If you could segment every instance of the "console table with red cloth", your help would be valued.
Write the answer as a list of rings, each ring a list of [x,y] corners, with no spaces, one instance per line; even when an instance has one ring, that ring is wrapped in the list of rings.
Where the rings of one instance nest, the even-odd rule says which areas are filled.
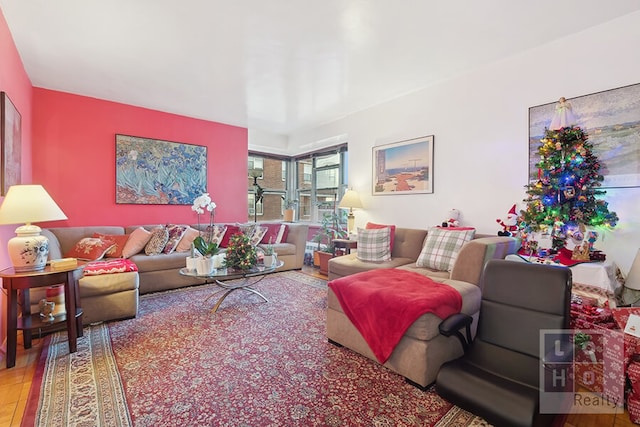
[[[618,279],[618,268],[614,262],[610,260],[595,262],[583,262],[569,267],[572,272],[572,281],[573,279],[572,294],[597,301],[597,306],[603,306],[608,305],[612,307],[616,306],[616,297],[622,285]],[[506,260],[546,264],[553,263],[546,259],[542,259],[537,257],[532,257],[531,260],[526,256],[512,254],[506,256]]]

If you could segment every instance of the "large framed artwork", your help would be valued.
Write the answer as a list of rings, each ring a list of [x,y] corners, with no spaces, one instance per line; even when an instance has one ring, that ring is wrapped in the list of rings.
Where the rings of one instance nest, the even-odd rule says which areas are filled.
[[[640,186],[640,84],[627,86],[568,99],[577,125],[588,135],[589,140],[593,145],[593,154],[598,157],[601,165],[600,171],[604,177],[603,188],[634,187]],[[545,104],[529,108],[529,179],[534,182],[538,176],[537,163],[541,160],[537,151],[541,140],[553,117],[557,102]]]
[[[431,135],[373,147],[373,195],[413,194],[428,193],[433,193],[433,160],[434,136]]]
[[[206,192],[207,185],[207,147],[195,145],[116,134],[116,204],[168,204],[191,205],[195,198]]]
[[[0,92],[0,150],[1,178],[0,192],[2,196],[6,195],[10,186],[21,183],[21,115],[11,101],[6,92]]]

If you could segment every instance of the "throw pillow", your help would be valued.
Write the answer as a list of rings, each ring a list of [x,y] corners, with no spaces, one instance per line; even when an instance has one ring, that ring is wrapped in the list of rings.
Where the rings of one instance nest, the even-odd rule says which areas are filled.
[[[122,235],[107,235],[99,233],[94,233],[92,237],[101,239],[106,240],[110,240],[115,242],[115,246],[110,249],[105,255],[105,257],[110,258],[121,258],[124,246],[128,240],[129,236],[124,234]]]
[[[142,227],[139,227],[130,234],[128,239],[122,251],[122,258],[128,258],[142,251],[145,247],[151,237],[151,232],[146,230]]]
[[[241,230],[239,226],[233,225],[227,225],[226,227],[226,231],[219,246],[223,248],[226,248],[229,244],[230,238],[234,235],[238,233],[241,233]]]
[[[177,252],[189,252],[191,248],[191,245],[194,239],[200,235],[199,231],[191,227],[187,227],[175,250]]]
[[[253,230],[253,234],[249,235],[248,234],[251,246],[255,246],[260,243],[267,231],[267,228],[262,226],[256,225]]]
[[[260,242],[262,244],[274,244],[281,243],[286,240],[286,236],[288,233],[288,228],[286,224],[274,223],[269,224],[261,224],[262,227],[266,227],[268,229]]]
[[[368,229],[376,229],[380,228],[389,227],[390,229],[390,250],[393,251],[396,225],[391,225],[379,224],[368,222],[365,228]]]
[[[208,226],[203,236],[205,240],[211,243],[217,243],[220,248],[221,243],[223,240],[227,230],[227,226],[214,225],[216,226],[210,227]]]
[[[102,259],[108,250],[115,246],[115,242],[111,240],[105,240],[98,238],[88,237],[80,240],[64,257],[68,257],[91,261]]]
[[[181,225],[167,225],[168,239],[165,246],[162,250],[162,253],[169,254],[173,252],[176,248],[187,228],[187,226]]]
[[[461,230],[450,230],[446,228],[432,227],[428,232],[426,239],[420,254],[416,263],[416,267],[425,267],[440,271],[451,271],[455,262],[459,251],[465,243],[473,239],[476,230],[472,228]]]
[[[166,245],[169,238],[168,231],[166,227],[159,227],[151,231],[151,237],[146,245],[144,250],[146,255],[156,255],[160,254]]]
[[[390,239],[391,227],[382,227],[384,228],[372,229],[366,229],[358,228],[357,254],[357,258],[363,261],[376,262],[382,262],[391,260]]]

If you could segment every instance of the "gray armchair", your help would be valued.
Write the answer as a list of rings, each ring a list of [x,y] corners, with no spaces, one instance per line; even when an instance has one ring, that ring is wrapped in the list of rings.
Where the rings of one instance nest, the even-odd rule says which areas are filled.
[[[491,260],[486,266],[484,276],[484,287],[476,337],[470,343],[470,331],[471,317],[463,315],[454,315],[441,323],[440,332],[447,336],[458,336],[466,350],[463,356],[442,365],[436,377],[436,390],[443,398],[497,426],[547,426],[554,421],[555,415],[540,413],[540,398],[539,381],[541,367],[546,367],[545,357],[540,358],[540,329],[568,329],[570,317],[571,271],[565,267],[538,265],[502,260]],[[563,348],[569,350],[571,346],[567,334],[563,336]],[[467,340],[459,331],[467,326]],[[571,359],[571,352],[567,350],[566,355]]]

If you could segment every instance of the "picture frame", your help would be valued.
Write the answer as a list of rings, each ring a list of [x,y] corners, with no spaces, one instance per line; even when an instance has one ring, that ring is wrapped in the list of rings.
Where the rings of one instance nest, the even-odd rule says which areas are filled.
[[[146,138],[116,134],[116,204],[122,204],[191,205],[195,199],[207,191],[207,147],[203,146]]]
[[[593,146],[593,153],[598,159],[601,165],[600,171],[604,178],[601,188],[640,187],[640,83],[568,99],[577,125],[584,131]],[[540,158],[537,151],[541,140],[554,115],[557,101],[529,108],[529,182],[535,181],[538,175],[537,164]]]
[[[420,194],[433,193],[434,135],[429,135],[373,147],[372,158],[373,165],[372,194],[377,195]]]
[[[1,172],[0,195],[5,196],[12,185],[21,184],[21,115],[12,102],[6,92],[0,93],[0,164]]]

